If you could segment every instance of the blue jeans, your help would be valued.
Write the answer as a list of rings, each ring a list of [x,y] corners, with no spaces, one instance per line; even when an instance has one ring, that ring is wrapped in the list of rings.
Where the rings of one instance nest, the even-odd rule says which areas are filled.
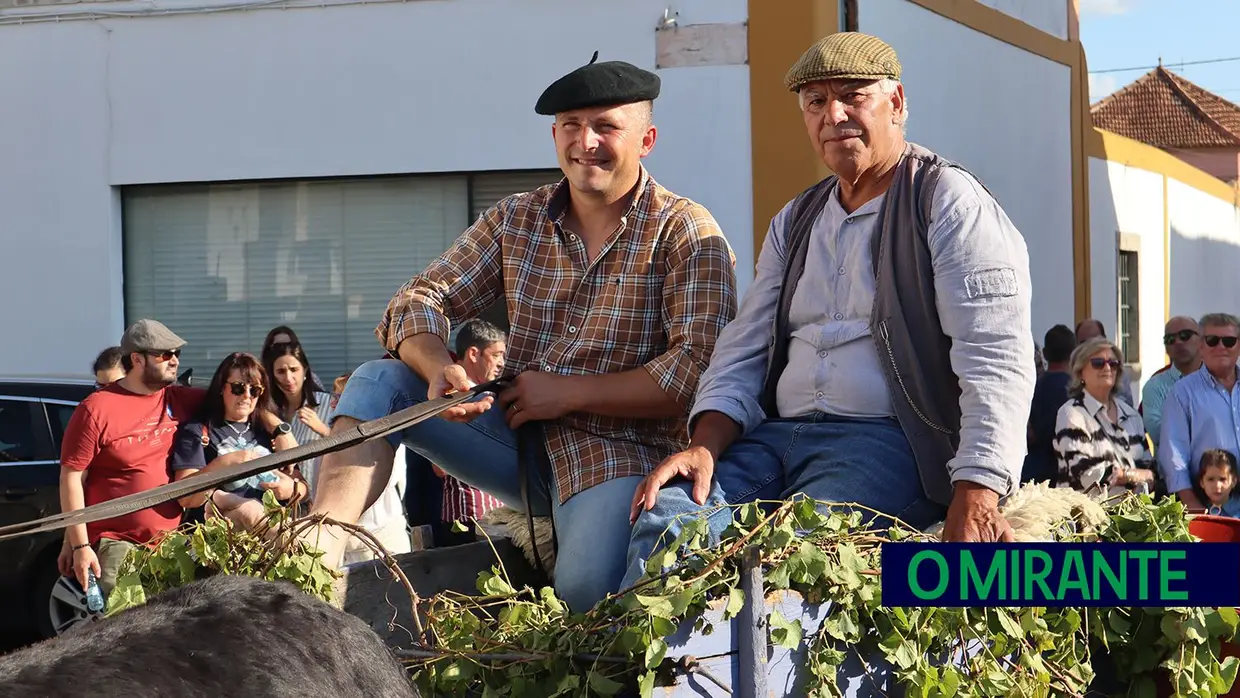
[[[651,553],[673,540],[689,518],[707,516],[711,534],[717,538],[732,521],[731,510],[723,507],[760,500],[784,500],[800,492],[821,501],[859,504],[923,529],[943,519],[947,509],[925,498],[911,446],[895,419],[849,419],[820,413],[802,418],[768,420],[730,446],[717,463],[710,495],[704,507],[691,500],[692,483],[680,482],[663,487],[652,510],[642,512],[633,528],[623,588],[637,582]],[[863,511],[866,524],[881,527],[892,524]]]
[[[539,478],[529,486],[530,507],[536,516],[552,515],[558,541],[555,571],[555,590],[574,612],[584,612],[610,593],[617,591],[625,568],[625,555],[630,541],[629,510],[640,477],[619,478],[589,488],[561,504],[554,494],[554,484]],[[514,509],[526,510],[522,500],[516,436],[506,423],[498,405],[465,424],[434,418],[386,437],[394,448],[401,443],[463,482],[490,493]],[[365,363],[351,375],[333,416],[346,416],[362,421],[374,420],[427,400],[428,384],[399,360],[383,359]]]

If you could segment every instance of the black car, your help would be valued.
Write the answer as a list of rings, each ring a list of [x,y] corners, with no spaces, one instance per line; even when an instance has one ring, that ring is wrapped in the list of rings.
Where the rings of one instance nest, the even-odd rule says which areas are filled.
[[[66,427],[77,404],[95,389],[94,381],[71,379],[0,379],[0,493],[0,525],[16,524],[55,514],[61,510],[58,490],[61,442]],[[0,616],[7,631],[34,630],[43,638],[54,636],[88,616],[85,600],[76,582],[60,578],[56,562],[63,539],[63,532],[50,532],[0,541]]]

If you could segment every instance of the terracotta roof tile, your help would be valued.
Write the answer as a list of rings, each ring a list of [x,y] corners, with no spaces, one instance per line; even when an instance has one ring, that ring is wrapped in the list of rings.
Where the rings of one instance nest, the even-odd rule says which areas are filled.
[[[1091,112],[1095,126],[1159,148],[1211,148],[1240,146],[1240,106],[1211,93],[1160,66],[1092,106]]]

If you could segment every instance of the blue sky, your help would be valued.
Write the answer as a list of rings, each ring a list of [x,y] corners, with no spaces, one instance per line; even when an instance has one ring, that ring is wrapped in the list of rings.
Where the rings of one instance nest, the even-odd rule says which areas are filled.
[[[1165,67],[1223,98],[1240,103],[1240,60],[1203,65],[1177,66],[1176,62],[1240,57],[1240,0],[1079,0],[1081,38],[1085,48],[1090,71],[1138,66],[1157,66],[1160,55]],[[1138,78],[1148,70],[1090,74],[1091,103]]]

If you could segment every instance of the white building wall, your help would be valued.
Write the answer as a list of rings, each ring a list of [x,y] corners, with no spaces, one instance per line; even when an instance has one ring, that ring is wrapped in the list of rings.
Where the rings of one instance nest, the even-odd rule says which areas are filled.
[[[1138,248],[1140,373],[1134,378],[1142,385],[1157,370],[1167,363],[1162,339],[1165,322],[1165,296],[1163,178],[1160,174],[1096,158],[1089,158],[1091,300],[1092,316],[1103,322],[1112,338],[1116,333],[1119,309],[1117,271],[1120,235],[1135,236]]]
[[[976,174],[996,197],[1026,239],[1030,255],[1034,297],[1033,331],[1038,340],[1053,324],[1071,323],[1074,315],[1070,111],[1070,68],[982,34],[905,0],[866,0],[859,8],[859,29],[888,41],[899,54],[910,112],[908,138],[960,163]],[[987,105],[1002,105],[1002,112],[968,106],[984,93]],[[1021,5],[1034,7],[1032,0]]]
[[[546,84],[600,53],[600,60],[621,59],[654,69],[656,25],[667,5],[663,0],[627,0],[623,3],[489,0],[407,2],[133,18],[0,25],[0,110],[6,128],[0,130],[0,234],[9,261],[0,283],[6,303],[0,319],[21,341],[0,342],[0,373],[82,373],[97,350],[118,340],[124,323],[118,184],[541,168],[556,167],[547,118],[533,114],[533,103]],[[707,206],[719,221],[735,250],[743,289],[753,270],[748,67],[735,65],[662,69],[663,93],[655,108],[660,141],[646,163],[660,183]],[[746,21],[747,0],[686,0],[676,3],[680,24]],[[78,5],[36,11],[78,13],[90,8]]]
[[[1173,179],[1168,179],[1168,207],[1170,212],[1171,280],[1171,310],[1173,315],[1189,315],[1196,317],[1213,312],[1225,312],[1240,315],[1240,209],[1226,201]]]
[[[1022,21],[1042,31],[1064,40],[1068,40],[1068,29],[1069,13],[1076,11],[1071,6],[1072,0],[977,0],[982,4],[990,7]]]

